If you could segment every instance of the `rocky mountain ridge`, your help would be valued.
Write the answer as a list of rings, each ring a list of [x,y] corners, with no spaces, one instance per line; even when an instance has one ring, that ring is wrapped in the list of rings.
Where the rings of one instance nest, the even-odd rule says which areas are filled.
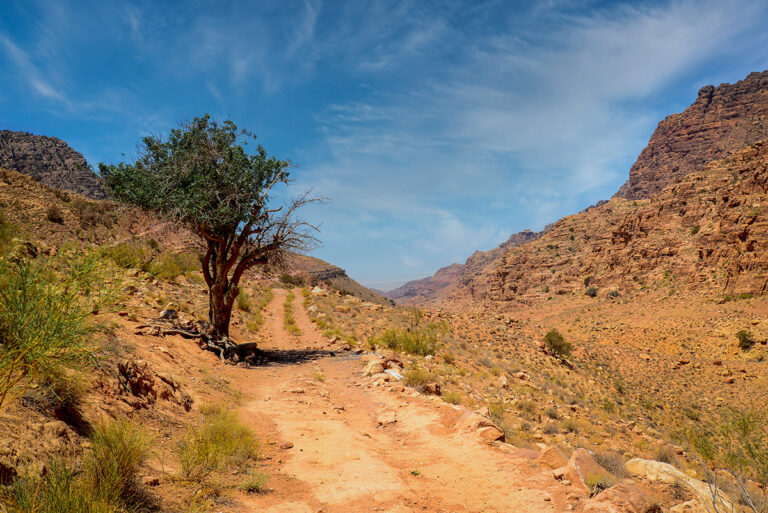
[[[694,103],[683,112],[670,115],[660,122],[647,145],[631,168],[628,180],[615,195],[632,200],[647,198],[659,192],[666,186],[692,172],[700,170],[710,161],[721,159],[751,143],[768,138],[768,71],[751,73],[744,79],[733,84],[709,85],[701,88]]]
[[[0,133],[0,168],[11,169],[30,176],[44,185],[64,190],[72,191],[92,199],[103,199],[107,197],[102,187],[100,178],[91,170],[82,154],[74,150],[65,142],[57,138],[37,135],[26,132],[3,130]]]
[[[717,297],[763,295],[768,289],[768,201],[768,143],[758,142],[724,160],[712,162],[699,172],[689,174],[650,199],[633,201],[615,197],[602,206],[559,220],[547,234],[524,246],[511,249],[503,257],[499,266],[455,289],[450,296],[453,301],[479,300],[537,302],[555,295],[571,294],[618,297],[637,292],[654,290],[669,295],[691,290]]]

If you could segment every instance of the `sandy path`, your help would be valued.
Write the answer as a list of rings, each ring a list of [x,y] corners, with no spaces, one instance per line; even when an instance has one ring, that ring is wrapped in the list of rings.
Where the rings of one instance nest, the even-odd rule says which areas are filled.
[[[265,495],[244,495],[239,498],[246,511],[347,513],[352,512],[548,512],[563,511],[577,500],[573,490],[556,482],[551,473],[525,460],[511,458],[508,453],[480,442],[474,435],[457,432],[452,427],[460,412],[438,399],[415,395],[411,390],[397,391],[386,388],[367,388],[361,384],[360,362],[352,357],[333,357],[302,363],[252,369],[232,369],[233,385],[246,392],[249,398],[241,408],[242,415],[264,439],[271,440],[269,462],[273,492]],[[306,316],[299,292],[294,307],[296,321],[302,331],[301,337],[293,337],[284,331],[281,310],[287,292],[276,288],[274,301],[266,308],[269,344],[276,348],[295,347],[317,348],[325,342]],[[377,419],[383,412],[396,412],[397,423],[377,428]],[[287,441],[294,445],[288,449],[278,448]]]

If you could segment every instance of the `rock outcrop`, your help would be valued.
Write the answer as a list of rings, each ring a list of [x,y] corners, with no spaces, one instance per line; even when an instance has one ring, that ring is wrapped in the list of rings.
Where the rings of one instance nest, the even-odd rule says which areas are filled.
[[[629,180],[621,187],[616,196],[634,200],[651,197],[665,187],[692,172],[700,170],[710,161],[722,159],[747,145],[768,137],[768,70],[761,73],[753,73],[735,84],[723,84],[717,87],[710,85],[701,89],[695,102],[682,113],[672,114],[659,123],[648,144],[630,170]]]
[[[30,176],[45,185],[64,190],[72,191],[93,199],[103,199],[107,197],[102,187],[100,178],[89,167],[83,155],[73,149],[60,139],[23,132],[3,130],[0,133],[0,168],[12,169]]]

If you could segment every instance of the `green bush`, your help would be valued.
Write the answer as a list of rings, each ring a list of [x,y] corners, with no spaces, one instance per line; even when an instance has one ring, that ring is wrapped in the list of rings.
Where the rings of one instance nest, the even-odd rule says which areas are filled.
[[[249,295],[244,291],[240,291],[237,297],[236,302],[236,306],[238,310],[245,312],[250,312],[253,305],[252,301]]]
[[[249,428],[241,423],[235,411],[216,406],[203,408],[204,419],[202,425],[190,428],[184,439],[178,446],[178,454],[181,465],[181,476],[187,480],[202,482],[208,480],[214,473],[237,470],[239,472],[245,471],[249,464],[258,458],[258,442]]]
[[[748,350],[753,347],[756,342],[750,332],[746,330],[741,330],[736,333],[736,337],[738,341],[740,349],[744,351]]]
[[[586,289],[585,294],[586,295],[593,298],[597,296],[598,290],[596,287],[593,286]]]
[[[145,270],[152,259],[152,251],[145,245],[138,241],[131,241],[104,247],[101,249],[101,253],[112,260],[116,264],[121,267],[129,269],[138,269]]]
[[[86,338],[95,328],[87,322],[88,316],[111,298],[109,289],[103,283],[98,259],[94,256],[66,258],[62,251],[57,258],[11,262],[7,259],[0,260],[0,407],[12,391],[23,390],[22,381],[29,376],[45,377],[60,373],[62,366],[82,364],[90,354],[92,346]]]
[[[85,473],[90,492],[98,502],[113,505],[130,510],[143,509],[152,505],[153,500],[144,487],[138,473],[140,465],[144,463],[149,455],[150,439],[143,432],[140,427],[124,421],[117,421],[99,426],[94,430],[91,440],[92,452],[85,462]]]
[[[434,378],[431,374],[426,371],[419,368],[414,368],[409,370],[404,373],[404,383],[408,386],[416,388],[419,388],[430,382],[434,380]]]
[[[573,348],[572,344],[566,341],[561,333],[556,329],[552,329],[545,335],[544,340],[545,346],[548,352],[553,356],[560,358],[564,358],[570,356]]]
[[[442,393],[442,398],[446,403],[457,405],[461,404],[463,399],[462,395],[458,392],[447,391]]]
[[[167,279],[174,279],[180,275],[192,271],[199,271],[201,268],[201,262],[197,255],[190,253],[180,253],[164,252],[151,260],[146,267],[147,271],[156,276]]]
[[[434,330],[427,328],[419,328],[411,330],[401,330],[389,329],[385,331],[378,336],[370,339],[369,343],[375,347],[386,347],[394,350],[422,356],[431,355],[435,354],[440,345],[437,334]]]
[[[306,283],[305,277],[301,274],[293,275],[289,273],[284,273],[280,275],[280,280],[283,284],[294,287],[303,287]]]
[[[156,501],[140,481],[138,469],[148,456],[149,440],[141,432],[138,427],[126,422],[117,421],[111,424],[99,426],[92,434],[92,452],[86,455],[82,471],[77,471],[61,460],[54,459],[47,466],[47,471],[43,477],[22,476],[0,493],[0,502],[6,506],[11,513],[113,513],[143,511],[156,508]]]

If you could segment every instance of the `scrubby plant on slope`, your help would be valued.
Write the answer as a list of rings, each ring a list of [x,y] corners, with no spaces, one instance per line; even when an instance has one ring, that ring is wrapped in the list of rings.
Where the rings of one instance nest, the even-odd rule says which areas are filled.
[[[67,258],[63,252],[54,258],[19,259],[6,256],[0,260],[0,406],[12,395],[23,390],[26,377],[34,377],[42,381],[62,373],[62,367],[82,364],[93,349],[88,337],[95,327],[88,321],[88,316],[110,298],[108,290],[103,283],[102,268],[95,256]]]

